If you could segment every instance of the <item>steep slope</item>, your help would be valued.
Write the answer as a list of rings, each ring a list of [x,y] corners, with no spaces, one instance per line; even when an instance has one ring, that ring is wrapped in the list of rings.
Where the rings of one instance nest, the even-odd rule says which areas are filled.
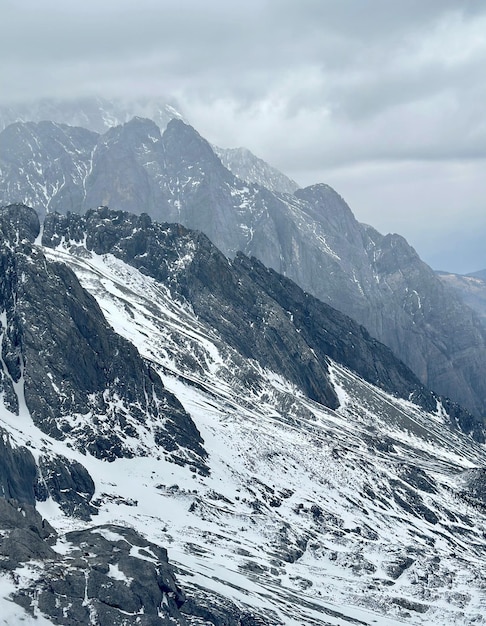
[[[241,181],[225,168],[210,146],[196,131],[179,120],[172,120],[163,134],[154,122],[137,118],[100,136],[92,153],[78,168],[86,173],[78,210],[105,204],[137,213],[146,212],[159,221],[177,222],[205,233],[230,259],[241,251],[297,282],[305,290],[342,311],[365,326],[370,334],[386,344],[411,368],[424,384],[462,404],[477,415],[486,415],[486,379],[477,374],[486,368],[486,331],[477,316],[419,258],[413,249],[398,235],[381,235],[371,228],[358,223],[342,198],[327,185],[317,185],[289,194],[276,194],[263,187]],[[49,202],[63,213],[74,206],[66,204],[55,194]],[[62,181],[58,175],[50,184],[50,189],[62,188]],[[29,178],[24,175],[23,188],[31,190]],[[39,195],[36,206],[47,202]]]
[[[205,454],[200,436],[190,418],[175,398],[165,390],[156,372],[144,363],[134,346],[113,332],[106,322],[96,302],[80,285],[74,274],[64,264],[48,263],[43,254],[32,245],[41,230],[36,212],[26,207],[15,205],[0,209],[1,258],[0,299],[1,321],[1,355],[0,386],[5,407],[16,415],[27,410],[33,421],[44,433],[100,458],[111,460],[117,457],[154,453],[158,448],[173,455],[180,463],[196,463],[203,471]]]
[[[79,210],[85,198],[85,180],[91,168],[91,156],[96,144],[98,135],[82,128],[77,128],[46,121],[37,124],[31,123],[17,123],[10,126],[0,133],[0,198],[5,205],[13,200],[28,204],[42,214],[49,210]]]
[[[273,192],[279,192],[293,194],[300,186],[294,181],[290,179],[281,172],[263,160],[255,156],[251,151],[246,148],[221,148],[213,145],[214,151],[220,159],[223,165],[235,175],[242,180],[262,186]]]
[[[159,392],[176,396],[204,439],[206,473],[180,463],[161,442],[156,455],[144,455],[140,447],[108,463],[88,450],[78,450],[72,438],[56,439],[35,426],[26,402],[16,416],[12,406],[0,405],[0,460],[2,464],[0,510],[0,592],[16,602],[0,602],[3,616],[12,623],[28,622],[27,610],[35,624],[161,624],[237,626],[422,625],[484,624],[485,547],[484,526],[484,448],[453,427],[445,405],[433,398],[432,412],[375,386],[343,365],[373,346],[374,364],[365,364],[375,372],[386,368],[390,383],[406,386],[416,380],[358,326],[305,295],[295,284],[241,255],[231,264],[202,236],[175,226],[151,224],[150,219],[100,209],[85,216],[50,216],[45,225],[41,249],[36,216],[22,206],[2,210],[4,259],[30,260],[33,272],[46,281],[46,309],[51,299],[48,271],[55,280],[63,263],[71,281],[57,291],[69,302],[81,289],[72,276],[97,300],[84,301],[96,320],[101,310],[113,329],[97,328],[96,335],[110,335],[121,352],[129,341],[142,357],[137,366],[143,374],[147,362],[165,384]],[[259,360],[282,336],[295,334],[308,346],[308,363],[299,362],[299,368],[311,372],[312,350],[326,377],[321,381],[340,405],[333,409],[311,399],[306,389]],[[235,314],[225,293],[236,299],[236,310],[254,325],[264,309],[269,314],[253,340],[269,331],[272,341],[248,347],[225,333]],[[25,298],[32,288],[29,274],[20,273],[15,292],[4,286],[5,312],[15,302],[22,322]],[[55,324],[38,304],[25,321],[42,337]],[[67,496],[84,495],[85,508],[70,508]],[[12,349],[2,351],[4,381],[12,378],[7,368]],[[41,458],[56,458],[57,466],[50,472]],[[40,358],[46,370],[46,388],[52,366]],[[58,345],[59,362],[65,362],[64,347]],[[335,345],[335,360],[323,355]],[[142,439],[145,427],[141,422],[136,428]]]
[[[439,279],[446,285],[454,290],[464,303],[474,310],[482,321],[486,326],[486,272],[480,272],[468,275],[464,275],[445,273],[442,272],[438,273]]]
[[[85,97],[71,100],[67,99],[44,99],[27,103],[0,105],[0,131],[12,124],[19,122],[41,122],[47,120],[60,124],[84,128],[101,134],[113,127],[126,123],[134,117],[142,117],[152,119],[162,132],[171,119],[183,119],[181,113],[171,105],[149,98],[132,100],[108,99],[97,97]],[[254,155],[246,148],[227,149],[214,147],[215,151],[226,167],[242,180],[259,184],[273,191],[292,193],[299,187],[296,183],[267,163]]]
[[[386,347],[370,337],[366,331],[346,316],[302,291],[295,283],[267,269],[258,261],[239,254],[232,263],[218,251],[204,235],[179,226],[153,223],[147,215],[137,216],[104,208],[87,212],[85,216],[49,214],[45,219],[42,240],[43,245],[52,247],[84,244],[88,250],[100,254],[110,253],[156,279],[170,289],[173,296],[188,304],[199,318],[217,331],[225,342],[246,358],[255,360],[263,367],[279,373],[298,387],[310,398],[332,408],[339,405],[330,383],[327,367],[329,357],[357,372],[364,379],[404,398],[414,398],[430,410],[436,409],[437,398],[423,387],[415,376]],[[464,412],[461,420],[466,431],[475,430],[475,437],[484,438],[482,426]]]

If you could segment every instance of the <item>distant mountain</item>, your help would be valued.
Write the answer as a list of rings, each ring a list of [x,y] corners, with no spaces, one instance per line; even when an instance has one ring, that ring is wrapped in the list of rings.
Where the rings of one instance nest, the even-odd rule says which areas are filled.
[[[259,185],[243,181],[225,168],[209,144],[192,128],[179,120],[172,120],[163,134],[154,122],[139,117],[125,124],[112,128],[102,135],[53,123],[12,125],[0,134],[0,200],[27,202],[39,211],[81,212],[90,207],[106,205],[137,213],[146,212],[159,221],[176,222],[203,232],[231,259],[241,251],[297,282],[303,289],[362,323],[372,335],[390,347],[416,374],[423,383],[441,394],[451,397],[478,415],[486,415],[486,380],[476,374],[486,369],[486,332],[480,320],[442,280],[424,263],[401,236],[382,235],[370,227],[359,224],[342,198],[327,185],[315,185],[291,194],[275,193]]]
[[[0,208],[0,609],[5,623],[126,625],[313,626],[346,623],[384,626],[486,623],[481,595],[485,582],[485,447],[470,437],[484,438],[484,429],[467,412],[425,389],[403,363],[349,318],[302,291],[295,283],[242,254],[229,261],[204,235],[178,225],[154,223],[147,214],[135,215],[99,208],[82,216],[49,214],[42,225],[33,210],[20,205]]]
[[[454,290],[464,303],[468,305],[471,309],[475,311],[486,327],[486,271],[480,271],[466,275],[462,275],[442,272],[438,274],[441,281],[446,285]]]
[[[482,270],[475,272],[466,275],[469,276],[470,276],[474,278],[479,278],[483,280],[486,280],[486,270]]]
[[[34,122],[51,121],[55,123],[81,127],[99,133],[105,132],[111,127],[126,123],[135,116],[147,117],[153,120],[163,130],[172,118],[183,119],[182,115],[171,105],[156,99],[106,99],[99,97],[86,97],[77,99],[45,99],[22,103],[6,105],[0,105],[0,131],[15,122]]]
[[[36,123],[14,123],[0,133],[0,196],[3,200],[13,198],[35,208],[42,214],[50,210],[55,210],[61,206],[66,210],[79,211],[85,199],[85,181],[90,172],[92,156],[98,141],[98,134],[80,127],[73,127],[48,121]]]
[[[291,194],[295,192],[299,187],[297,183],[286,176],[263,160],[255,156],[251,151],[246,148],[221,148],[213,146],[215,152],[221,160],[224,166],[241,179],[248,182],[257,184],[266,188],[273,192],[279,192]]]
[[[122,125],[137,116],[153,120],[163,132],[171,119],[184,119],[181,113],[172,105],[162,103],[156,99],[106,99],[99,97],[85,97],[76,99],[47,99],[8,105],[0,105],[0,131],[12,124],[19,122],[38,122],[49,121],[70,126],[80,127],[102,134],[114,126]],[[273,191],[292,193],[298,188],[297,184],[275,168],[253,154],[247,148],[213,148],[226,167],[242,180],[259,184]]]

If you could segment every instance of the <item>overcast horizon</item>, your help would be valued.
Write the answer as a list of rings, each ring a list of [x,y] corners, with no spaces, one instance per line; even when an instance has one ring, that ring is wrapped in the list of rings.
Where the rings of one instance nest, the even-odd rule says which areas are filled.
[[[0,104],[7,104],[42,98],[70,98],[94,95],[133,98],[148,97],[175,102],[190,123],[209,141],[223,147],[244,146],[304,186],[319,182],[328,183],[345,198],[358,220],[369,223],[382,232],[397,232],[406,237],[423,259],[435,269],[464,273],[485,269],[486,191],[486,3],[451,0],[410,0],[403,4],[380,0],[301,1],[279,0],[224,3],[219,0],[137,1],[62,3],[52,0],[7,0],[2,10]]]

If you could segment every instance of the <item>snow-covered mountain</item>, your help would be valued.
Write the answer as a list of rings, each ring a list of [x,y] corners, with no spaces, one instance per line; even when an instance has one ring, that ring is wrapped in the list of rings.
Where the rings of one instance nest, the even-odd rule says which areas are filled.
[[[147,119],[136,118],[101,135],[51,122],[14,124],[0,133],[0,198],[3,202],[22,201],[41,211],[80,212],[103,204],[137,213],[146,212],[159,221],[176,222],[205,233],[230,259],[241,251],[297,282],[304,289],[363,324],[372,335],[387,345],[413,370],[423,383],[440,393],[452,397],[478,415],[486,415],[486,379],[476,373],[486,369],[486,331],[477,316],[418,256],[401,236],[382,235],[370,227],[358,223],[344,200],[327,185],[321,184],[298,190],[294,194],[274,193],[265,187],[241,180],[225,167],[212,148],[195,130],[180,120],[173,119],[162,134],[157,124]]]
[[[87,97],[70,100],[62,99],[46,99],[0,106],[0,131],[17,122],[38,122],[49,121],[65,125],[84,128],[102,134],[111,128],[125,123],[135,117],[149,118],[155,122],[163,132],[171,119],[185,119],[176,106],[162,102],[158,99],[107,99],[99,97]],[[242,180],[259,184],[273,191],[292,193],[298,188],[297,184],[281,172],[253,154],[246,148],[219,148],[214,145],[214,149],[226,167]]]
[[[291,281],[240,255],[230,262],[203,236],[176,225],[156,225],[148,218],[100,209],[83,216],[50,216],[41,229],[33,211],[17,206],[0,210],[1,247],[0,310],[1,355],[0,452],[0,586],[3,623],[70,624],[316,625],[484,624],[485,506],[485,448],[463,432],[471,427],[466,413],[422,388],[411,372],[353,321],[303,292]]]

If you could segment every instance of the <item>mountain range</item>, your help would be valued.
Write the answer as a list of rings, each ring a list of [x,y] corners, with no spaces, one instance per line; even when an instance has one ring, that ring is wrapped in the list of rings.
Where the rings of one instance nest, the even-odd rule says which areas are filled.
[[[486,368],[486,332],[477,313],[464,303],[463,298],[428,267],[400,235],[382,235],[371,227],[358,223],[344,200],[326,184],[319,184],[290,193],[275,191],[276,187],[292,189],[294,184],[268,172],[259,160],[246,155],[243,168],[241,159],[232,158],[243,177],[252,171],[252,178],[261,182],[269,177],[268,187],[242,179],[225,167],[211,145],[179,117],[169,122],[163,132],[155,122],[140,117],[112,128],[103,133],[53,122],[20,122],[12,124],[0,133],[0,198],[4,203],[19,201],[35,208],[42,215],[48,212],[80,212],[102,205],[139,214],[145,212],[158,221],[174,222],[205,233],[227,257],[232,258],[240,251],[293,280],[306,291],[363,324],[371,335],[387,345],[419,378],[423,384],[459,403],[478,416],[486,415],[486,379],[478,374]]]
[[[353,320],[312,297],[287,278],[240,253],[230,261],[203,234],[178,225],[156,223],[149,217],[100,208],[83,215],[48,214],[41,224],[34,210],[20,204],[0,209],[1,253],[1,415],[0,585],[5,623],[67,624],[206,624],[221,625],[454,624],[484,623],[484,446],[471,437],[471,416],[423,387],[413,373]]]
[[[0,111],[4,126],[0,138],[0,310],[0,624],[241,626],[446,625],[484,624],[486,475],[484,362],[486,334],[478,295],[466,299],[480,277],[467,278],[433,273],[400,235],[382,235],[370,226],[358,223],[343,199],[325,183],[302,188],[245,149],[225,150],[210,145],[171,107],[148,101],[136,105],[98,99],[61,105],[53,101]]]

